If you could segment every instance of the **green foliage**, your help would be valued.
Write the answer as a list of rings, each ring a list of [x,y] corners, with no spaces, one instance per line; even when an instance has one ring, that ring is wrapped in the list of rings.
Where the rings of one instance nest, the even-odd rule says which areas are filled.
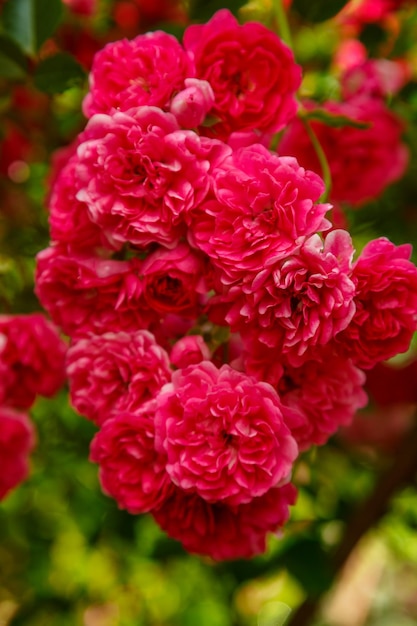
[[[0,77],[12,80],[20,80],[24,78],[27,72],[27,61],[19,46],[10,38],[6,35],[0,34]]]
[[[343,7],[347,4],[347,0],[333,0],[330,2],[327,0],[293,0],[292,5],[292,9],[298,13],[304,20],[314,23],[322,22],[328,20],[333,17],[342,10]]]
[[[70,55],[66,53],[59,53],[47,58],[39,63],[34,74],[34,82],[36,87],[47,94],[61,93],[66,90],[76,85],[80,85],[85,81],[86,77],[85,71],[79,63]]]
[[[32,56],[36,54],[42,45],[54,32],[62,16],[62,5],[61,0],[8,0],[3,9],[3,25],[4,29],[12,39],[19,44],[23,51]]]

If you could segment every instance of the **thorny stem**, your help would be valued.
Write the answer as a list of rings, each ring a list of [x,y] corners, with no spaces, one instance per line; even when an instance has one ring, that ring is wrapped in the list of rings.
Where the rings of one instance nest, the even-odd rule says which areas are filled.
[[[334,553],[332,563],[335,576],[340,572],[353,550],[365,533],[378,523],[388,509],[391,500],[394,495],[408,484],[413,484],[417,473],[417,425],[411,432],[406,434],[393,462],[387,470],[382,473],[372,493],[358,508],[348,523],[344,536]],[[322,596],[308,598],[303,602],[292,616],[287,626],[311,626],[319,608]]]

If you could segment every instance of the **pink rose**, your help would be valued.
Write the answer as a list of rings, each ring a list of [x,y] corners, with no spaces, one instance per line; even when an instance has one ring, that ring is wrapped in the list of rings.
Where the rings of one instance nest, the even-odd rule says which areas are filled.
[[[359,205],[379,196],[389,184],[400,178],[404,173],[408,163],[408,150],[401,140],[403,125],[399,118],[385,106],[384,102],[374,97],[364,96],[350,99],[346,102],[326,102],[324,108],[331,114],[342,115],[357,121],[370,124],[368,128],[357,128],[350,126],[335,128],[320,122],[312,122],[311,125],[329,162],[332,181],[331,200]],[[284,135],[278,147],[280,155],[288,154],[296,157],[302,166],[321,174],[321,168],[314,148],[301,121],[295,120]],[[311,103],[306,103],[307,108],[313,107]]]
[[[263,269],[297,251],[305,239],[316,232],[329,229],[331,225],[324,217],[331,205],[317,203],[324,190],[323,182],[317,175],[300,167],[294,158],[277,156],[259,144],[238,150],[221,164],[214,172],[216,200],[209,201],[192,213],[189,237],[194,244],[209,255],[213,264],[221,271],[221,281],[227,284],[246,279],[249,273],[254,276]]]
[[[351,272],[350,264],[353,253],[352,242],[347,231],[335,230],[328,234],[324,243],[318,235],[313,235],[301,247],[299,253],[283,259],[258,273],[256,277],[231,288],[226,299],[231,303],[225,319],[233,329],[241,332],[245,342],[254,343],[260,342],[271,348],[278,348],[293,362],[306,359],[310,348],[325,345],[338,333],[345,329],[354,315],[355,307],[354,302],[355,286],[349,276]]]
[[[83,101],[83,111],[87,118],[97,113],[108,113],[116,109],[122,111],[145,105],[157,106],[163,108],[168,106],[172,95],[183,88],[184,79],[193,75],[193,66],[189,58],[175,37],[162,31],[157,31],[139,35],[130,41],[125,39],[109,43],[95,55],[90,75],[90,90]]]
[[[322,361],[307,361],[299,367],[285,367],[277,388],[283,404],[293,409],[292,419],[288,421],[291,431],[301,450],[305,450],[314,445],[323,445],[342,426],[347,426],[352,420],[357,410],[364,407],[367,403],[367,395],[363,389],[365,381],[365,376],[363,372],[354,366],[351,360],[335,356],[331,351],[323,351]]]
[[[229,506],[221,502],[209,503],[195,494],[189,494],[179,489],[175,489],[161,507],[152,512],[157,523],[172,537],[180,541],[187,551],[208,556],[216,560],[226,560],[252,557],[266,551],[266,538],[268,532],[277,533],[289,518],[289,506],[295,503],[297,493],[294,486],[289,483],[281,487],[271,489],[262,496],[255,498],[248,503],[237,506]]]
[[[170,355],[170,362],[178,368],[184,368],[190,365],[200,363],[201,361],[210,359],[210,350],[201,335],[189,335],[181,338],[176,342],[172,348]]]
[[[122,330],[126,331],[141,328],[148,328],[151,322],[157,322],[157,317],[150,312],[145,313],[138,308],[142,292],[142,283],[139,277],[140,262],[135,258],[128,262],[105,259],[83,255],[69,255],[65,249],[57,246],[44,249],[37,257],[36,282],[36,293],[42,304],[57,325],[68,335],[81,335],[90,332],[101,332]]]
[[[143,277],[143,298],[149,308],[163,316],[170,314],[176,314],[188,318],[197,317],[202,311],[208,286],[205,277],[208,273],[207,261],[200,252],[192,250],[186,243],[179,243],[176,248],[169,250],[161,248],[152,253],[144,260],[141,273]]]
[[[73,343],[67,353],[67,372],[69,380],[71,402],[78,412],[99,425],[103,424],[112,413],[116,416],[120,412],[128,411],[132,412],[156,395],[164,384],[170,380],[171,373],[168,355],[156,342],[152,334],[144,329],[129,333],[123,332],[109,332],[102,335],[90,335]]]
[[[75,250],[87,250],[118,247],[90,218],[87,204],[76,199],[77,187],[77,176],[78,158],[76,154],[78,142],[69,146],[62,148],[55,152],[52,163],[51,189],[48,198],[50,232],[52,240],[66,245]]]
[[[0,315],[0,367],[2,371],[2,379],[0,385],[0,402],[19,408],[29,408],[35,400],[37,394],[49,397],[53,396],[65,382],[65,361],[66,345],[60,338],[56,328],[40,312],[26,315]]]
[[[206,24],[189,26],[184,33],[184,46],[195,64],[197,78],[208,81],[213,89],[215,100],[211,115],[220,121],[210,128],[218,137],[225,138],[233,132],[255,129],[262,131],[276,132],[283,128],[295,114],[297,109],[295,94],[301,82],[301,69],[295,62],[292,52],[275,34],[260,23],[250,22],[240,25],[235,18],[226,8],[217,12]]]
[[[176,118],[180,126],[184,128],[193,128],[202,124],[208,112],[212,107],[214,103],[214,94],[210,84],[206,81],[188,77],[185,81],[185,89],[181,91],[173,97],[170,106],[170,111]]]
[[[26,478],[29,470],[28,461],[28,456],[34,445],[35,441],[35,436],[33,427],[27,415],[13,410],[6,407],[0,407],[0,465],[1,469],[0,476],[0,500],[6,497],[8,493]]]
[[[91,118],[80,140],[77,152],[78,157],[77,170],[78,177],[76,198],[87,205],[90,218],[104,230],[108,238],[122,243],[129,242],[137,246],[146,246],[157,243],[172,248],[185,233],[184,215],[204,200],[210,187],[209,172],[218,160],[230,153],[231,149],[215,140],[200,137],[192,131],[180,131],[174,116],[154,107],[140,107],[126,112],[116,112],[111,115],[97,115]]]
[[[100,465],[99,475],[102,488],[104,492],[116,500],[120,508],[125,509],[134,514],[147,512],[161,505],[166,498],[172,485],[169,477],[165,470],[165,459],[164,455],[155,451],[154,442],[154,423],[153,418],[154,404],[151,400],[134,412],[122,412],[105,422],[91,443],[90,460]]]
[[[407,244],[396,246],[384,237],[371,241],[366,245],[353,267],[352,279],[356,282],[356,312],[348,327],[337,338],[337,343],[343,353],[351,357],[356,365],[365,369],[369,369],[379,362],[390,358],[408,350],[413,335],[417,329],[417,268],[410,260],[411,246]]]
[[[271,488],[288,477],[297,454],[297,447],[286,425],[285,414],[276,392],[266,383],[258,382],[224,364],[219,370],[209,360],[172,373],[172,381],[163,388],[157,398],[157,406],[155,418],[156,430],[156,447],[167,454],[167,471],[174,483],[186,491],[195,492],[208,502],[220,501],[235,505],[244,503],[264,494]]]

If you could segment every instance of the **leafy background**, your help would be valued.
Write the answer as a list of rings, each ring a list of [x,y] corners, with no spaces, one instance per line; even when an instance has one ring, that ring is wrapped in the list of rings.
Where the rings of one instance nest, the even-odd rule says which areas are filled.
[[[96,467],[88,461],[89,445],[95,427],[71,410],[65,389],[52,400],[39,399],[31,412],[37,431],[38,445],[32,456],[30,478],[0,504],[0,626],[22,626],[279,626],[283,624],[326,626],[411,626],[417,624],[417,503],[415,479],[417,439],[413,428],[404,442],[381,449],[374,445],[360,445],[340,435],[327,445],[303,456],[298,464],[295,479],[300,488],[299,498],[283,537],[271,537],[267,554],[251,560],[218,563],[188,554],[159,530],[149,516],[133,516],[117,509],[115,502],[100,493]],[[146,25],[122,26],[114,20],[115,1],[101,0],[94,18],[74,16],[60,0],[9,0],[0,3],[0,305],[3,312],[22,313],[40,309],[33,291],[34,255],[49,244],[45,199],[51,155],[55,149],[68,143],[86,123],[80,111],[93,52],[107,41],[141,32]],[[385,235],[396,243],[417,242],[417,81],[415,75],[391,105],[407,123],[406,138],[412,157],[405,179],[390,187],[382,198],[357,211],[345,210],[357,249],[374,236]],[[295,0],[289,17],[296,57],[304,70],[303,93],[320,101],[337,96],[338,84],[331,62],[339,40],[332,18],[346,2]],[[417,9],[411,7],[404,12],[394,43],[389,30],[379,25],[366,26],[359,35],[371,55],[406,56],[417,76]],[[236,2],[227,4],[242,20],[257,19],[278,30],[277,2],[253,0],[247,4]],[[198,1],[186,4],[187,21],[206,21],[222,5],[218,0]],[[180,37],[185,24],[182,20],[151,24],[152,29],[162,28]],[[15,160],[12,153],[16,143],[20,148]],[[376,429],[385,428],[382,418]]]

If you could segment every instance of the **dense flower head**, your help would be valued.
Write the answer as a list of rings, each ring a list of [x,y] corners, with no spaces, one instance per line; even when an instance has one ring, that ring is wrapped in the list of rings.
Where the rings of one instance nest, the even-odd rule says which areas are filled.
[[[301,68],[295,63],[292,51],[272,32],[260,23],[252,22],[240,25],[232,14],[225,9],[217,12],[206,24],[189,26],[184,33],[184,46],[195,64],[196,77],[208,81],[213,89],[215,102],[210,114],[218,121],[210,130],[223,139],[235,131],[242,131],[256,129],[262,132],[276,132],[283,128],[295,114],[297,109],[295,94],[301,82]]]
[[[105,493],[115,498],[120,508],[126,509],[133,514],[144,513],[156,508],[167,498],[170,488],[173,488],[169,477],[165,470],[165,461],[164,454],[156,451],[154,445],[154,401],[150,400],[134,412],[124,411],[116,411],[113,417],[107,420],[95,436],[91,444],[90,459],[100,466],[99,472],[100,482]]]
[[[278,348],[289,358],[303,357],[311,346],[324,346],[338,333],[347,327],[354,314],[355,308],[354,302],[355,286],[349,276],[351,270],[350,263],[353,253],[352,243],[347,231],[335,230],[328,234],[324,243],[318,235],[313,235],[301,247],[298,254],[290,255],[258,273],[256,277],[231,288],[227,295],[227,301],[231,303],[225,318],[233,330],[240,331],[245,340],[251,342],[260,342],[271,348]]]
[[[169,360],[167,352],[157,344],[153,335],[145,330],[139,330],[130,333],[122,332],[108,332],[101,335],[90,335],[76,341],[70,346],[67,356],[67,372],[69,380],[71,402],[78,412],[100,425],[104,423],[112,414],[123,411],[133,411],[155,396],[163,385],[171,379],[171,373]]]
[[[10,491],[26,478],[29,470],[28,456],[35,443],[35,436],[33,427],[27,415],[26,414],[7,407],[1,406],[0,411],[0,500],[6,497]]]
[[[336,340],[345,354],[349,355],[358,366],[367,369],[373,367],[376,363],[390,358],[399,353],[407,351],[414,333],[417,329],[417,268],[410,260],[411,246],[407,244],[396,246],[384,237],[371,241],[366,245],[354,265],[352,276],[356,283],[356,294],[355,298],[356,312],[349,326]]]
[[[108,330],[131,330],[150,327],[152,320],[156,321],[155,315],[144,319],[144,312],[137,307],[142,291],[142,283],[139,277],[139,268],[135,258],[131,262],[106,259],[93,256],[70,254],[60,246],[52,246],[38,253],[36,275],[36,292],[42,304],[54,321],[67,334],[71,336],[81,335],[90,332],[104,333]]]
[[[323,182],[315,173],[304,170],[293,157],[280,157],[258,144],[237,150],[214,171],[215,199],[203,204],[192,215],[189,235],[193,243],[209,255],[212,262],[220,270],[222,282],[229,283],[245,278],[250,273],[254,275],[264,268],[296,251],[307,237],[319,231],[330,228],[330,223],[323,217],[330,205],[317,202],[324,189]]]
[[[125,111],[135,106],[150,105],[163,108],[168,106],[171,96],[183,87],[185,78],[193,76],[193,66],[189,57],[174,36],[162,31],[156,31],[151,33],[142,34],[131,40],[124,39],[109,43],[95,55],[90,75],[90,89],[83,102],[83,112],[88,118],[97,113],[110,113],[113,109]]]
[[[347,126],[336,128],[317,121],[310,123],[328,160],[332,180],[331,199],[335,201],[348,202],[355,206],[379,196],[389,184],[397,180],[404,174],[408,161],[408,150],[401,140],[403,125],[397,116],[386,107],[381,99],[367,95],[352,98],[345,102],[326,102],[323,106],[328,113],[347,117],[357,122],[364,123],[368,127],[362,128]],[[297,120],[289,126],[278,147],[279,154],[295,156],[303,167],[321,173],[321,168],[314,148],[301,121]],[[311,103],[306,103],[307,108],[313,107]]]
[[[167,454],[167,471],[174,483],[183,489],[195,492],[209,502],[223,501],[229,504],[241,504],[261,495],[289,476],[297,451],[297,447],[286,425],[286,417],[278,396],[272,387],[234,370],[227,364],[218,369],[210,362],[204,361],[173,373],[172,382],[167,384],[157,397],[156,422],[156,447]]]
[[[0,315],[0,369],[1,373],[0,390],[0,402],[17,408],[30,408],[38,394],[49,397],[54,395],[65,382],[65,361],[66,345],[59,335],[55,326],[40,313],[33,313],[24,315]]]
[[[90,218],[101,227],[111,240],[130,243],[144,247],[155,242],[172,248],[184,233],[183,215],[201,202],[205,197],[210,187],[209,170],[223,154],[227,155],[231,149],[216,140],[201,138],[194,132],[178,130],[178,125],[174,116],[155,107],[144,106],[123,112],[115,112],[110,115],[96,115],[92,117],[79,141],[77,152],[77,199],[87,205]]]
[[[173,346],[170,353],[170,361],[175,367],[183,369],[189,365],[200,363],[201,361],[210,359],[210,350],[208,346],[201,335],[186,335],[188,336],[181,337]]]
[[[189,494],[178,488],[171,492],[170,496],[153,514],[156,521],[170,536],[180,541],[186,550],[194,553],[206,555],[216,560],[226,560],[252,557],[266,550],[266,537],[269,532],[278,533],[289,517],[289,506],[295,503],[297,493],[293,484],[289,483],[279,487],[273,487],[263,495],[255,498],[249,503],[236,506],[230,506],[222,502],[210,503],[195,494]]]

